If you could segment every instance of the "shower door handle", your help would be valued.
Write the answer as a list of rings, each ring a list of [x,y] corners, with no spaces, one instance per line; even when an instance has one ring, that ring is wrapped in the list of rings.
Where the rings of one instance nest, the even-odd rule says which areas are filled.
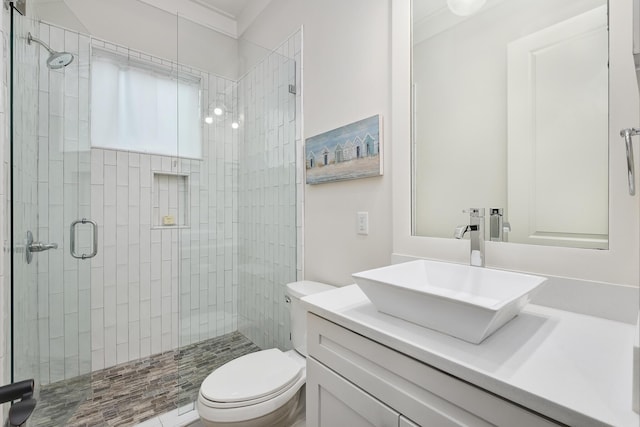
[[[81,259],[87,259],[95,257],[97,253],[98,247],[98,234],[97,223],[91,220],[85,218],[72,222],[70,229],[70,250],[71,254],[74,258]],[[92,228],[92,252],[89,254],[80,254],[76,253],[76,228],[78,224],[90,224]]]
[[[632,140],[632,136],[636,135],[640,135],[640,129],[636,128],[628,128],[620,131],[620,135],[624,138],[626,147],[627,166],[627,170],[629,190],[629,195],[634,196],[635,194],[635,174],[633,149]]]

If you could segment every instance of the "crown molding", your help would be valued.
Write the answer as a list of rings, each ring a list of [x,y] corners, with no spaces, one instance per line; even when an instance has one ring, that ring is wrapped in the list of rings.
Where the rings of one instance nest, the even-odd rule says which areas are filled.
[[[221,12],[196,1],[186,0],[138,0],[149,5],[189,20],[198,24],[209,28],[231,37],[237,39],[239,35],[237,22],[227,14]]]

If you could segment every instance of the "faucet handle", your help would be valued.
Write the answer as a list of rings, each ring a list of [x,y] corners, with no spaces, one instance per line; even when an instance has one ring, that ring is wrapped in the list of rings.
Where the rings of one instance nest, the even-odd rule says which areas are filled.
[[[485,208],[471,208],[461,211],[464,213],[469,213],[471,218],[472,217],[478,217],[483,218],[485,214]]]
[[[462,239],[464,235],[469,229],[469,225],[459,225],[461,226],[457,226],[454,231],[454,238],[458,239]]]

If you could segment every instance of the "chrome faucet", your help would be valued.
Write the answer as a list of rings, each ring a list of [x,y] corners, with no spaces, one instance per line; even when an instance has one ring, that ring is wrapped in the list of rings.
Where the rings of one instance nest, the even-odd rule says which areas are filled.
[[[504,220],[504,210],[501,208],[489,208],[490,216],[490,240],[499,242],[506,241],[506,233],[511,232],[511,227],[509,222]]]
[[[454,234],[455,239],[462,239],[464,235],[468,232],[470,233],[470,265],[474,266],[485,267],[484,241],[485,237],[484,226],[484,220],[485,208],[471,208],[468,210],[462,211],[470,214],[470,224],[456,227]]]

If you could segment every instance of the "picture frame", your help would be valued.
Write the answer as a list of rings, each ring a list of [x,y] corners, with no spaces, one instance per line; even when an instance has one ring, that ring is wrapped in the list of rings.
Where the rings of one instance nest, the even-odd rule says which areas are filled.
[[[305,158],[306,184],[318,184],[379,176],[383,175],[382,146],[382,120],[380,115],[375,115],[323,133],[306,139],[305,144]]]

